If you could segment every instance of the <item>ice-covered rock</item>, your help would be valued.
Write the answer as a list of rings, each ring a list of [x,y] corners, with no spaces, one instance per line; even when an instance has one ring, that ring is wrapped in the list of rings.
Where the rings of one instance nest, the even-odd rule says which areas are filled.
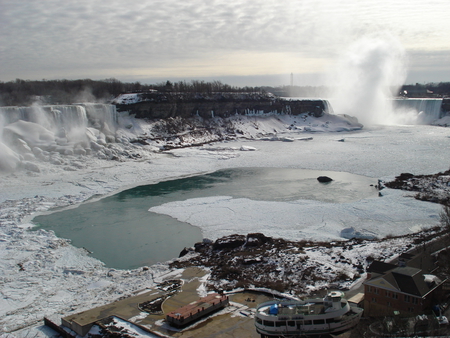
[[[26,170],[32,171],[38,173],[40,172],[39,166],[36,164],[31,162],[25,161],[24,160],[23,165]]]
[[[0,158],[1,156],[0,165],[0,171],[9,172],[11,172],[15,171],[18,167],[21,161],[20,156],[15,152],[3,143],[0,142]]]
[[[372,239],[376,239],[377,237],[373,234],[366,232],[361,231],[357,231],[352,227],[348,227],[350,228],[345,228],[341,230],[340,234],[342,238],[349,239],[354,239],[352,238],[361,239],[367,239],[371,240]]]

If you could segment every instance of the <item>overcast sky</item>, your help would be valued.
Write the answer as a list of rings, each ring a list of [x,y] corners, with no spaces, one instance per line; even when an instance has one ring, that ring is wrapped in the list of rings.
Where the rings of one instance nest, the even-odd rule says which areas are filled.
[[[107,0],[0,0],[0,82],[21,79],[75,79],[86,78],[97,79],[116,78],[122,81],[139,81],[143,83],[156,83],[166,79],[189,81],[193,79],[219,80],[232,85],[289,85],[290,73],[294,73],[294,84],[303,85],[324,84],[325,75],[336,67],[336,60],[354,41],[374,34],[391,36],[404,48],[408,70],[405,83],[450,81],[450,0],[243,0],[143,0],[137,1]]]

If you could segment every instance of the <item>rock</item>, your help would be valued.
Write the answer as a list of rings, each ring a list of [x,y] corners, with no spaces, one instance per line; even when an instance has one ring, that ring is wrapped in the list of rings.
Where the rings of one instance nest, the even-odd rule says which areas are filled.
[[[249,146],[241,146],[240,149],[240,151],[256,151],[256,148]]]
[[[31,171],[39,173],[40,171],[39,167],[35,164],[31,162],[23,162],[23,165],[25,169]]]
[[[327,183],[332,181],[334,180],[327,176],[320,176],[316,179],[320,182],[323,183]]]
[[[180,258],[186,255],[189,251],[186,247],[180,252],[179,257]]]
[[[348,227],[350,228],[346,228],[342,229],[340,233],[341,237],[342,237],[346,239],[354,239],[352,238],[360,239],[364,239],[371,240],[376,239],[376,236],[373,234],[365,232],[356,231],[353,227]]]
[[[63,161],[61,159],[52,157],[51,159],[50,157],[50,163],[56,165],[62,165],[63,163]]]
[[[270,237],[268,237],[261,233],[251,233],[247,234],[247,237],[245,245],[247,247],[253,247],[260,246],[272,240],[272,238]]]
[[[245,244],[246,242],[246,237],[242,235],[238,235],[234,235],[226,236],[216,240],[213,245],[213,250],[232,249],[239,247]]]
[[[96,150],[94,151],[98,151],[104,148],[104,147],[98,144],[97,142],[91,141],[90,144],[91,149]]]

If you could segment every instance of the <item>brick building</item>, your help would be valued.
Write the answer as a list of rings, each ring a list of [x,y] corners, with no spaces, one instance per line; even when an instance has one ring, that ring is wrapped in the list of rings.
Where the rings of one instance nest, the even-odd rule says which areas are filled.
[[[368,269],[368,277],[364,285],[364,304],[365,316],[370,316],[391,315],[396,311],[405,316],[425,313],[431,309],[433,305],[438,304],[442,296],[442,291],[443,281],[431,273],[435,267],[430,257],[423,254],[413,256],[408,254],[404,254],[399,257],[397,264],[393,264],[374,261]]]

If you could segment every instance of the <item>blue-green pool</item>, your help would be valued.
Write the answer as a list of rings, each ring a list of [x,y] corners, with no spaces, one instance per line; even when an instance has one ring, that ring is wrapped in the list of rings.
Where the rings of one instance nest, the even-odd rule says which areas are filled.
[[[149,208],[168,202],[200,197],[223,196],[243,197],[255,200],[284,201],[291,201],[300,199],[317,200],[333,203],[343,203],[370,197],[375,197],[379,194],[374,186],[378,180],[348,173],[282,168],[237,168],[220,170],[212,173],[166,181],[155,184],[139,186],[95,201],[88,201],[75,208],[71,208],[35,217],[33,221],[36,225],[35,229],[53,229],[58,237],[71,239],[74,246],[85,248],[111,268],[126,269],[167,261],[178,256],[182,249],[202,240],[202,235],[200,229],[167,216],[148,212]],[[332,182],[324,184],[317,181],[317,177],[324,175],[333,178]]]

